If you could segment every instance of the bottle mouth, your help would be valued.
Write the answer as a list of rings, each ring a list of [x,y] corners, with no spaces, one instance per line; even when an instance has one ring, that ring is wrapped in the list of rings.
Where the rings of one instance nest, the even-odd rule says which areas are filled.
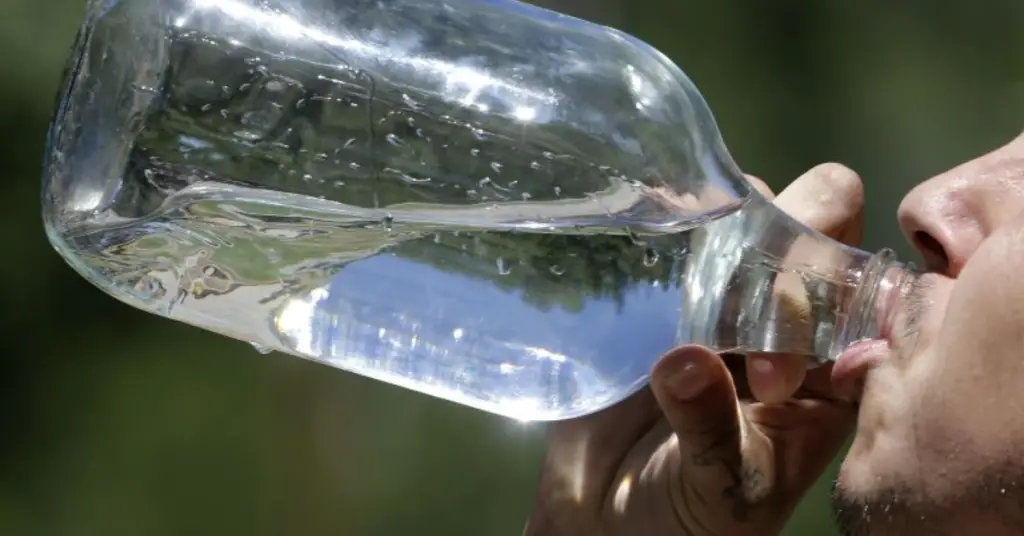
[[[876,339],[890,341],[895,332],[895,325],[908,282],[916,277],[916,271],[912,265],[905,265],[898,262],[895,253],[890,249],[883,249],[871,257],[864,268],[863,277],[847,308],[850,313],[840,320],[829,353],[829,360],[834,362],[849,345],[862,340]]]

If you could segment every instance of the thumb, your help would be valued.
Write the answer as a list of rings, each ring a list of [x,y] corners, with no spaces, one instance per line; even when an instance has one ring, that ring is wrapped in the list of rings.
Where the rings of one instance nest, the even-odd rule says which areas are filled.
[[[771,443],[761,431],[748,422],[739,400],[731,374],[720,356],[705,347],[691,345],[678,348],[662,357],[652,371],[652,390],[676,436],[680,458],[680,470],[685,484],[695,488],[706,497],[723,496],[739,501],[732,507],[737,508],[757,502],[765,496],[774,484],[774,456]]]

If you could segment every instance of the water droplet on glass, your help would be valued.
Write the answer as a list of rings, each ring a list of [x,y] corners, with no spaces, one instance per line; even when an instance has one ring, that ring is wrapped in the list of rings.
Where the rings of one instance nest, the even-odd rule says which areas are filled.
[[[420,104],[408,95],[403,93],[402,95],[402,99],[405,104],[411,108],[415,110],[419,108]]]
[[[408,184],[418,184],[427,183],[431,181],[431,177],[415,177],[405,173],[389,168],[387,169],[390,171],[402,181]]]
[[[401,147],[406,144],[396,135],[392,133],[385,135],[388,143],[396,147]]]
[[[644,256],[643,261],[644,266],[648,267],[652,267],[659,262],[659,256],[658,252],[652,249],[648,248],[645,252]]]
[[[138,92],[156,96],[159,95],[159,91],[154,88],[150,86],[142,85],[144,84],[132,83],[132,89]]]
[[[503,258],[499,257],[496,262],[497,267],[499,275],[507,275],[511,272],[511,268],[506,264]]]
[[[552,265],[549,269],[550,272],[555,275],[559,276],[564,274],[566,270],[562,267],[558,265]]]
[[[273,349],[267,346],[257,343],[250,343],[253,348],[259,353],[265,355],[272,353]]]

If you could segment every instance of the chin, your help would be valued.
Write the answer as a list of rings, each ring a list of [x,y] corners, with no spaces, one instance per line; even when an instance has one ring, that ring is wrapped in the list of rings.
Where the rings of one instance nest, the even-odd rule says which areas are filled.
[[[915,487],[901,471],[912,471],[913,461],[904,459],[900,464],[901,455],[906,453],[887,451],[876,438],[857,437],[842,464],[833,489],[833,515],[840,532],[846,536],[904,536],[914,534],[941,535],[930,526],[925,530],[922,517],[918,494],[914,493]]]
[[[940,470],[938,460],[949,460],[916,449],[910,437],[878,430],[868,430],[866,434],[860,431],[841,466],[833,491],[833,512],[841,533],[847,536],[904,536],[908,535],[949,536],[957,535],[1018,536],[1024,533],[1024,465],[1016,455],[1006,458],[961,453],[960,464],[948,464]]]

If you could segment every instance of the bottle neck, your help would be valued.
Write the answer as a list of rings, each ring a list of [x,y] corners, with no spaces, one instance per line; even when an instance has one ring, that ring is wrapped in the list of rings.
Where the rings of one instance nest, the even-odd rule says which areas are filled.
[[[919,276],[913,266],[898,262],[895,253],[889,249],[884,249],[869,257],[862,271],[855,291],[848,302],[836,304],[847,313],[842,315],[835,328],[826,361],[830,362],[835,361],[845,348],[857,341],[867,339],[875,339],[889,336],[889,332],[896,323],[896,318],[902,307],[904,300],[912,290],[914,283]]]
[[[765,200],[755,197],[736,213],[699,229],[693,242],[694,254],[684,276],[684,313],[680,328],[680,340],[702,344],[723,352],[748,353],[781,353],[802,355],[815,365],[834,361],[849,344],[858,340],[882,336],[899,308],[899,303],[916,277],[913,269],[898,262],[891,250],[871,253],[847,246],[810,229],[790,217]]]

